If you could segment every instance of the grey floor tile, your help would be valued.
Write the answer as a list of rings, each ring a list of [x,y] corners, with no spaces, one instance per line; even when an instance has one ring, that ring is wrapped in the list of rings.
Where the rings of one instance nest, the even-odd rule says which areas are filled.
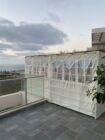
[[[96,127],[93,129],[98,133],[104,135],[105,133],[105,123],[101,122],[99,123],[98,123]]]
[[[17,113],[6,118],[0,120],[0,140],[105,140],[105,112],[100,119],[96,120],[93,118],[79,113],[53,104],[47,103],[34,107],[32,107],[25,110]]]

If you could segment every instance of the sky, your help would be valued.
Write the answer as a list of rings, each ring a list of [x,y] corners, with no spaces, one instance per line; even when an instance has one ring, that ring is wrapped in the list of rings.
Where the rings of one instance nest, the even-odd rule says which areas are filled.
[[[91,32],[92,28],[96,28],[105,27],[105,15],[104,17],[105,9],[105,0],[49,0],[0,0],[0,64],[17,64],[24,63],[24,56],[26,55],[35,54],[41,52],[45,53],[64,52],[68,52],[82,50],[86,50],[86,48],[91,47]]]

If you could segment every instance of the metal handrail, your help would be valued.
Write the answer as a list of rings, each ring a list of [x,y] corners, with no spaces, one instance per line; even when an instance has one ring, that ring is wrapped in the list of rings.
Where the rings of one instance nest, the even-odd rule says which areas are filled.
[[[42,77],[44,78],[44,76],[32,76],[28,77],[25,77],[19,78],[7,79],[2,79],[0,80],[1,82],[3,81],[7,81],[20,80],[33,78],[37,78]]]

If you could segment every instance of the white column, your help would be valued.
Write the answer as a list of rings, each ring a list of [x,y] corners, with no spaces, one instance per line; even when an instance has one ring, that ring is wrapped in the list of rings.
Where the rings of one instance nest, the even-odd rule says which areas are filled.
[[[63,61],[62,68],[62,80],[66,79],[65,78],[65,70],[64,63]]]
[[[71,81],[71,73],[69,68],[69,81]]]
[[[75,61],[75,78],[77,84],[78,82],[78,61]]]
[[[48,78],[52,78],[52,65],[51,56],[49,56],[48,59]]]
[[[34,75],[34,57],[30,58],[32,59],[31,61],[32,65],[31,63],[32,66],[32,70],[31,74]]]
[[[40,56],[39,65],[39,75],[41,75],[42,74],[41,69],[41,63],[42,65],[41,61],[41,57]]]
[[[28,69],[27,62],[27,58],[25,56],[25,75],[29,74],[28,73]]]
[[[52,72],[52,57],[50,55],[48,58],[48,100],[51,101],[51,93],[50,88],[51,90],[50,86],[51,87],[50,83],[51,85]]]
[[[85,67],[83,71],[84,73],[84,84],[86,81],[86,74]],[[86,60],[84,58],[83,62],[84,60],[84,68],[85,66],[85,62]]]

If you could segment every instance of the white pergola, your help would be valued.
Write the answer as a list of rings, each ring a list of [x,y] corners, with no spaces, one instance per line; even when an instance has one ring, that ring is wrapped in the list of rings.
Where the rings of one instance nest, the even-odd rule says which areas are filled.
[[[94,117],[97,118],[103,113],[105,109],[105,105],[100,105],[95,102],[97,101],[92,101],[92,99],[88,97],[87,96],[87,90],[93,86],[98,87],[96,83],[92,82],[93,79],[96,74],[96,70],[98,65],[103,64],[105,63],[102,57],[105,56],[105,52],[103,51],[84,51],[82,52],[66,53],[47,55],[41,55],[29,56],[25,57],[25,74],[30,75],[44,75],[45,83],[44,81],[45,98],[46,98],[51,102],[80,112]]]

